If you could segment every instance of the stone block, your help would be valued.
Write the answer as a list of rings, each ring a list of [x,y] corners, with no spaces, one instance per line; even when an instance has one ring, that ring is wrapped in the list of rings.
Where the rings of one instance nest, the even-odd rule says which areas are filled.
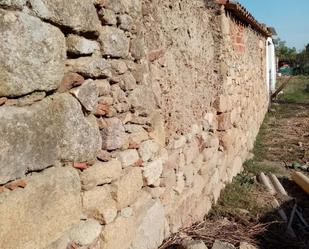
[[[82,188],[86,190],[88,190],[96,186],[105,184],[110,183],[114,180],[115,180],[121,176],[122,169],[120,161],[114,159],[108,162],[97,162],[93,165],[87,169],[82,172],[81,175]]]
[[[80,36],[70,34],[66,39],[67,51],[72,54],[79,55],[90,55],[94,53],[95,51],[99,51],[100,50],[100,46],[99,45],[96,41],[90,40]]]
[[[81,86],[73,89],[69,92],[75,97],[76,97],[85,109],[85,110],[90,112],[94,111],[98,101],[98,94],[99,96],[98,90],[96,84],[93,80],[86,80]]]
[[[135,110],[150,112],[151,112],[155,109],[156,105],[156,103],[153,92],[149,86],[140,85],[136,88],[130,93],[128,98],[131,105]],[[143,101],[140,100],[143,99]]]
[[[101,248],[99,249],[121,249],[130,248],[130,245],[136,233],[136,217],[132,216],[128,218],[123,217],[119,216],[115,221],[111,223],[104,226],[101,236]]]
[[[45,99],[30,106],[24,107],[2,106],[0,109],[0,133],[2,138],[0,141],[0,150],[1,154],[0,163],[0,184],[21,177],[27,172],[40,170],[51,166],[59,159],[81,162],[90,161],[96,158],[96,154],[99,148],[101,141],[98,128],[91,118],[85,118],[78,102],[69,94],[59,94]]]
[[[97,155],[101,148],[102,142],[100,135],[100,132],[95,117],[91,115],[85,118],[80,105],[76,99],[69,94],[54,95],[51,107],[53,113],[51,123],[53,123],[53,130],[57,131],[61,150],[61,159],[70,161],[81,162],[91,161],[95,160]],[[41,140],[37,138],[39,142]]]
[[[103,79],[101,80],[95,80],[95,83],[99,93],[99,96],[106,96],[110,94],[111,90],[110,85],[108,81],[108,80]]]
[[[225,131],[233,127],[231,120],[231,113],[229,112],[225,113],[224,113],[217,115],[218,121],[218,131]]]
[[[103,55],[106,55],[118,58],[125,58],[128,56],[129,50],[129,39],[128,39],[123,31],[117,28],[109,26],[105,26],[100,29],[100,33],[99,40],[100,41]]]
[[[72,168],[50,168],[41,173],[24,178],[28,185],[23,189],[18,189],[12,192],[5,192],[0,194],[0,242],[8,249],[23,249],[44,248],[60,237],[67,230],[74,224],[79,222],[81,214],[80,185],[78,173]]]
[[[64,62],[66,54],[65,47],[65,40],[64,36],[59,29],[49,24],[47,24],[32,16],[23,13],[4,10],[0,10],[0,79],[1,83],[0,88],[0,96],[18,96],[33,92],[38,90],[43,91],[48,91],[56,89],[60,83],[64,74]],[[44,64],[44,70],[41,69]]]
[[[132,168],[128,168],[125,172],[123,176],[119,179],[113,182],[111,186],[112,186],[112,197],[116,200],[118,209],[119,210],[128,206],[134,202],[138,196],[139,192],[141,189],[143,185],[142,173],[140,168],[136,168],[134,167]]]
[[[156,157],[158,153],[160,148],[159,144],[158,144],[153,140],[149,140],[142,142],[139,147],[138,151],[143,161],[146,162],[150,160],[152,160]]]
[[[163,167],[162,161],[161,159],[157,159],[147,164],[142,168],[143,172],[144,179],[146,180],[147,185],[153,185],[159,180],[162,173]]]
[[[106,127],[101,130],[102,142],[103,142],[102,147],[102,149],[109,150],[113,150],[118,149],[122,147],[125,141],[125,130],[123,125],[120,119],[116,118],[108,118],[110,119],[105,119],[106,125]]]
[[[64,1],[52,0],[30,0],[31,8],[35,13],[38,16],[42,19],[58,25],[70,28],[77,32],[96,32],[101,25],[94,5],[92,0],[85,0],[81,1],[77,0]]]
[[[109,185],[105,185],[103,186],[95,187],[89,191],[85,191],[82,196],[83,198],[83,207],[88,217],[94,218],[100,221],[101,224],[108,224],[114,221],[117,215],[117,210],[116,201],[112,198],[111,193],[111,189]]]
[[[163,206],[159,200],[151,200],[143,206],[143,209],[139,213],[137,219],[137,227],[135,235],[130,247],[132,249],[154,249],[159,247],[162,243],[165,237],[166,230],[165,221],[165,212]]]
[[[0,6],[11,7],[21,9],[26,5],[26,0],[1,0],[0,2]]]
[[[135,163],[139,161],[139,159],[140,159],[136,149],[127,149],[129,150],[122,151],[118,153],[117,153],[116,157],[118,158],[121,163],[123,168],[130,167],[128,166],[133,166]]]
[[[70,59],[66,61],[67,71],[72,72],[78,73],[88,78],[90,78],[111,77],[111,67],[108,61],[102,58],[96,57],[80,57],[76,59]]]

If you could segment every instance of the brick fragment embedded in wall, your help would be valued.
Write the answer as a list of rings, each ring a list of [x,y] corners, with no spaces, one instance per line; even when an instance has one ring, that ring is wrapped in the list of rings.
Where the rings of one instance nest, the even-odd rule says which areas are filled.
[[[244,54],[246,49],[245,36],[245,26],[242,24],[234,20],[230,19],[231,33],[231,39],[233,44],[234,50],[238,55],[242,55]]]

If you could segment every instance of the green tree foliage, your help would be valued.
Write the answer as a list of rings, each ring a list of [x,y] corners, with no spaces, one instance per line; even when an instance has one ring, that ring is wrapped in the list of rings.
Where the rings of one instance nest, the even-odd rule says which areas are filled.
[[[294,74],[309,74],[309,42],[306,46],[302,51],[298,52],[297,51],[295,47],[291,48],[287,46],[285,41],[278,39],[276,46],[276,54],[279,59],[280,62],[284,62],[289,64],[293,69]]]

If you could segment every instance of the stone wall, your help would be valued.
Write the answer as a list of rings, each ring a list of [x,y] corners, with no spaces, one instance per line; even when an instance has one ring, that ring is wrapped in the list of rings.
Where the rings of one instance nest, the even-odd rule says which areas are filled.
[[[172,233],[203,218],[218,198],[222,189],[241,170],[243,162],[251,149],[267,108],[267,91],[265,81],[265,38],[236,20],[217,6],[201,0],[142,0],[72,0],[68,1],[50,0],[0,0],[0,236],[0,244],[6,249],[54,249],[77,248],[116,249],[155,249]]]

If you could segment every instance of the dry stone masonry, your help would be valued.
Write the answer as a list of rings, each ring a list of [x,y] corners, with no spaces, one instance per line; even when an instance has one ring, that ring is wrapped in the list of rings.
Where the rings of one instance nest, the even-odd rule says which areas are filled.
[[[0,0],[0,234],[0,247],[8,249],[156,249],[170,234],[203,218],[217,200],[222,189],[241,169],[252,146],[268,106],[265,65],[266,37],[239,20],[214,1],[166,0]]]

